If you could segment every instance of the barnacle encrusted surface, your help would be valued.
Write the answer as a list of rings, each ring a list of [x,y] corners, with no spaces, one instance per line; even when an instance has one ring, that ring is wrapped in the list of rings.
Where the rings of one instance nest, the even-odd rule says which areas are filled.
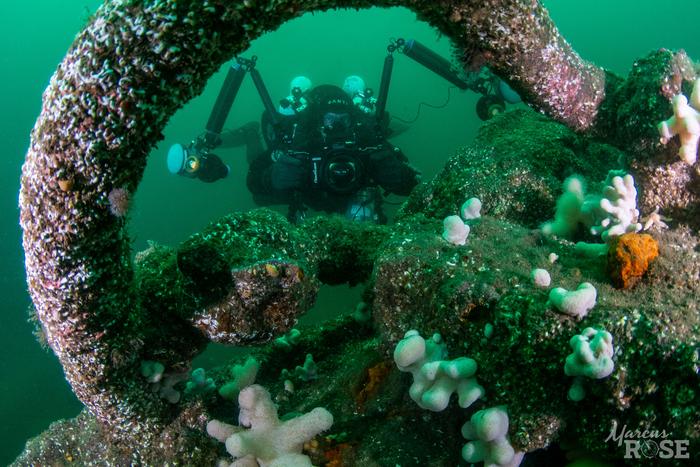
[[[49,344],[59,358],[75,393],[99,419],[115,430],[134,433],[155,431],[171,410],[141,386],[136,369],[143,350],[143,324],[145,320],[130,287],[132,276],[124,216],[115,216],[110,208],[109,193],[116,189],[132,195],[141,179],[149,149],[160,139],[163,126],[178,107],[202,91],[207,79],[226,60],[245,49],[252,39],[307,11],[341,7],[406,5],[458,42],[488,52],[494,67],[505,74],[526,96],[557,117],[578,127],[586,127],[586,114],[570,99],[575,95],[594,106],[601,99],[600,74],[585,75],[591,68],[566,45],[540,4],[521,1],[456,2],[452,3],[385,1],[292,1],[240,2],[213,0],[181,2],[172,0],[119,0],[105,3],[94,15],[66,54],[44,95],[42,112],[36,123],[23,171],[20,203],[29,290]],[[554,98],[550,80],[578,74],[580,79],[571,80],[565,96]],[[531,52],[547,50],[552,61],[540,61],[535,69]],[[550,70],[541,70],[540,63],[553,63]]]
[[[313,302],[317,277],[332,283],[363,281],[376,261],[386,268],[401,255],[388,257],[378,247],[389,233],[383,229],[342,232],[341,225],[317,223],[316,228],[338,228],[334,238],[308,228],[298,240],[265,237],[270,227],[284,224],[269,213],[258,212],[227,220],[190,242],[206,244],[193,250],[182,249],[180,266],[176,250],[156,246],[138,258],[142,265],[134,269],[130,257],[130,241],[125,231],[128,209],[115,209],[114,192],[128,202],[141,180],[149,151],[159,139],[169,117],[183,104],[201,92],[208,78],[227,60],[246,49],[252,39],[305,12],[340,7],[407,6],[454,41],[464,52],[463,61],[484,60],[531,104],[578,131],[594,125],[598,107],[605,95],[603,71],[582,60],[559,34],[539,2],[516,0],[455,1],[451,2],[396,0],[302,0],[235,1],[117,0],[105,2],[75,39],[44,93],[42,112],[36,123],[22,174],[20,204],[29,291],[48,344],[58,357],[73,390],[99,424],[83,418],[85,430],[113,444],[119,463],[180,462],[197,465],[212,458],[209,441],[202,434],[209,407],[204,399],[186,399],[173,406],[153,393],[139,371],[141,360],[161,361],[169,372],[182,373],[209,339],[259,341],[285,330],[297,315]],[[196,280],[186,275],[190,258],[207,258],[214,266],[211,287],[198,297]],[[257,311],[256,299],[275,297],[258,303],[274,319],[251,324],[228,319],[231,311],[253,304],[248,311]],[[263,240],[257,253],[235,257],[232,240],[246,246]],[[240,224],[258,219],[265,220],[246,230]],[[332,259],[330,242],[344,253]],[[351,258],[360,258],[361,268],[351,269]],[[387,323],[403,318],[387,314]],[[353,239],[367,242],[353,249]],[[46,444],[47,452],[58,444]],[[440,287],[443,294],[453,289]]]

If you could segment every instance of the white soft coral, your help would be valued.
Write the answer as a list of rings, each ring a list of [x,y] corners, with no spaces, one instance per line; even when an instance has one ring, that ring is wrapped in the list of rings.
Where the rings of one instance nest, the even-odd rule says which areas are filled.
[[[610,177],[615,172],[610,172],[607,183],[603,191],[603,196],[599,203],[600,208],[607,214],[601,221],[599,225],[595,225],[591,228],[591,232],[595,234],[600,234],[602,239],[607,243],[614,237],[620,236],[626,233],[641,231],[642,225],[638,222],[639,216],[639,212],[636,207],[637,201],[637,193],[632,175],[627,174],[622,177],[618,175]]]
[[[564,183],[564,192],[559,199],[556,206],[555,220],[542,225],[542,229],[545,234],[550,234],[573,237],[580,223],[585,225],[593,235],[599,235],[607,243],[614,237],[641,230],[642,226],[639,222],[639,212],[637,208],[637,193],[632,176],[621,171],[609,171],[602,194],[585,194],[583,180],[577,176],[569,177]]]
[[[260,385],[251,385],[242,390],[239,395],[239,423],[248,430],[239,430],[238,428],[215,421],[209,422],[207,429],[210,435],[220,440],[225,439],[226,449],[237,460],[229,465],[237,467],[250,466],[273,467],[297,467],[312,466],[309,458],[301,453],[304,443],[323,431],[329,429],[333,422],[333,416],[324,408],[315,408],[310,412],[285,421],[279,421],[277,410],[267,390]]]
[[[678,135],[680,139],[681,145],[679,152],[680,158],[688,164],[693,165],[697,159],[698,143],[700,139],[700,77],[694,83],[693,90],[691,94],[689,103],[687,97],[681,94],[674,96],[672,102],[674,115],[667,120],[663,121],[658,124],[658,129],[661,136],[661,143],[666,144],[673,136]]]

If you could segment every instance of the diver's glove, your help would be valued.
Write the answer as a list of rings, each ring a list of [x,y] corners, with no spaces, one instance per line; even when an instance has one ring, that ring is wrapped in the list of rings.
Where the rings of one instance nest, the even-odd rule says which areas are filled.
[[[272,165],[271,170],[271,182],[273,190],[284,191],[298,189],[302,188],[307,174],[307,168],[302,160],[286,154],[282,154]]]
[[[409,195],[411,191],[420,181],[420,172],[408,164],[400,151],[383,150],[375,153],[370,156],[370,172],[373,179],[384,189],[395,194],[403,196]]]
[[[203,182],[211,183],[227,177],[231,169],[216,155],[209,153],[199,158],[199,168],[194,172],[196,177]]]

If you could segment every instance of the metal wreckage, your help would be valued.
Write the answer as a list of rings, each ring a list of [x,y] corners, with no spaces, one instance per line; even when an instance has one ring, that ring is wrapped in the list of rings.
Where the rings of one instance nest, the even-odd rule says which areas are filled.
[[[625,79],[583,60],[562,37],[539,1],[521,0],[446,1],[224,0],[121,0],[104,2],[77,37],[47,87],[22,172],[20,203],[28,285],[41,334],[64,368],[66,378],[86,409],[75,419],[57,422],[28,444],[14,465],[124,464],[343,465],[452,465],[483,460],[492,465],[563,463],[566,455],[623,462],[626,448],[620,430],[664,430],[676,445],[644,443],[646,457],[699,453],[699,243],[700,171],[680,148],[693,144],[692,88],[699,70],[683,51],[658,50],[637,61]],[[266,209],[227,215],[175,247],[154,244],[133,258],[126,228],[129,201],[142,178],[147,157],[173,113],[202,91],[209,77],[257,37],[308,11],[372,7],[407,7],[453,42],[463,68],[484,64],[516,91],[533,110],[509,111],[486,122],[475,141],[448,160],[442,173],[416,188],[389,227],[322,216],[297,225]],[[610,169],[625,169],[638,189],[637,215],[645,214],[647,233],[627,232],[599,254],[585,255],[560,230],[537,228],[564,204],[555,202],[565,178],[573,173],[594,181],[603,180]],[[337,319],[287,334],[298,316],[311,307],[321,284],[364,284],[363,302]],[[192,359],[211,341],[251,346],[255,363],[190,372]],[[471,232],[465,242],[442,239],[443,218],[458,213],[464,200],[478,196],[483,202],[483,217],[466,221]],[[253,448],[284,439],[294,445],[276,461]],[[333,417],[305,415],[278,418],[271,397],[281,413],[304,413],[321,406]],[[622,176],[607,187],[629,194]],[[657,125],[674,113],[660,136]],[[256,374],[241,378],[242,368],[254,368]],[[246,442],[249,454],[233,460]],[[577,200],[575,183],[564,190]]]

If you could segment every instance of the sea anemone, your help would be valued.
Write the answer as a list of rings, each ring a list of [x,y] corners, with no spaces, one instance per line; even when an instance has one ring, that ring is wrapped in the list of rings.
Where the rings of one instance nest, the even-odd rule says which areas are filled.
[[[131,195],[129,191],[124,188],[113,188],[108,195],[110,212],[114,215],[121,218],[125,216],[129,208],[131,201]]]

